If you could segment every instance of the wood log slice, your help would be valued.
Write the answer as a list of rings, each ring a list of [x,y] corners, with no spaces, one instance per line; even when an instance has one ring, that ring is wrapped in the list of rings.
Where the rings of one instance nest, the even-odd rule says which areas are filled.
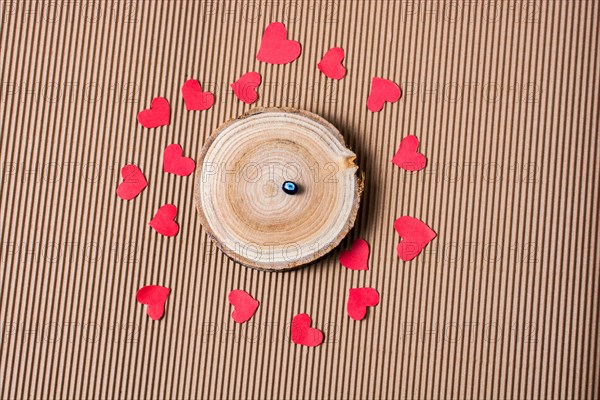
[[[243,265],[263,270],[280,271],[293,269],[313,261],[336,247],[352,227],[355,221],[363,188],[363,179],[357,175],[356,155],[346,147],[342,136],[332,124],[312,113],[288,108],[257,108],[238,118],[230,121],[216,129],[203,147],[197,163],[195,197],[201,223],[220,249],[233,259]],[[296,194],[287,194],[281,187],[287,181],[295,183],[299,189]]]

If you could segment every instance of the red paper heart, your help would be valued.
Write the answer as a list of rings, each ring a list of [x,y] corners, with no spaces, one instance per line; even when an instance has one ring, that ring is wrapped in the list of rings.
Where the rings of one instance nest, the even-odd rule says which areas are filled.
[[[171,204],[165,204],[159,208],[154,217],[149,223],[150,226],[160,234],[166,236],[171,237],[176,235],[179,230],[179,226],[174,220],[177,214],[177,207]]]
[[[214,94],[208,91],[203,92],[200,83],[194,79],[188,79],[183,85],[181,91],[187,111],[209,110],[213,105],[214,103]]]
[[[163,171],[169,173],[181,176],[189,176],[195,169],[195,162],[193,159],[183,156],[183,150],[179,144],[171,144],[165,148],[163,155]]]
[[[379,293],[375,289],[368,287],[362,288],[353,288],[349,289],[349,292],[347,306],[347,312],[350,317],[355,320],[361,320],[365,318],[367,310],[367,307],[372,307],[379,304],[380,298]]]
[[[147,313],[150,318],[154,320],[158,320],[163,316],[165,309],[165,303],[167,298],[170,293],[170,289],[165,287],[154,285],[141,287],[137,292],[136,297],[139,303],[147,305]]]
[[[256,57],[260,61],[273,64],[286,64],[292,62],[300,56],[301,52],[301,46],[299,42],[287,39],[287,33],[285,25],[279,22],[273,22],[267,26],[264,32],[259,50]]]
[[[234,310],[231,315],[234,321],[238,323],[243,323],[247,321],[252,318],[257,309],[259,305],[259,301],[255,300],[250,294],[243,290],[233,290],[229,293],[228,298],[229,302],[234,306]]]
[[[404,261],[410,261],[420,254],[426,245],[437,236],[433,230],[423,222],[416,218],[408,216],[404,216],[397,219],[394,224],[394,228],[401,237],[401,240],[397,247],[398,256]]]
[[[166,125],[168,125],[170,121],[170,107],[168,102],[166,98],[161,97],[157,97],[152,100],[150,109],[146,109],[139,112],[137,118],[139,123],[143,126],[147,128],[154,128]]]
[[[248,104],[254,103],[258,98],[257,89],[260,84],[262,80],[261,75],[257,72],[248,72],[240,77],[237,81],[230,85],[235,95],[242,101]]]
[[[136,197],[148,184],[146,179],[141,170],[135,164],[129,164],[122,167],[121,172],[123,180],[119,185],[116,192],[118,197],[124,200],[130,200]]]
[[[369,245],[365,240],[361,239],[357,239],[352,245],[351,250],[344,251],[340,254],[339,261],[343,266],[349,269],[354,270],[368,270]]]
[[[324,338],[323,332],[318,329],[310,327],[311,319],[308,314],[302,313],[294,316],[291,326],[291,338],[294,343],[311,347],[319,346],[323,342]]]
[[[401,91],[397,84],[389,80],[376,77],[373,77],[369,96],[367,102],[368,109],[373,112],[379,112],[383,107],[385,102],[393,103],[399,100],[401,96]]]
[[[317,65],[319,70],[328,77],[332,79],[340,80],[345,76],[347,72],[346,68],[342,65],[342,61],[345,56],[344,50],[340,47],[336,47],[328,50]]]
[[[413,135],[410,135],[402,139],[398,151],[392,159],[392,163],[403,169],[410,171],[417,171],[425,168],[426,162],[426,158],[422,153],[416,152],[419,145],[419,141],[417,137]]]

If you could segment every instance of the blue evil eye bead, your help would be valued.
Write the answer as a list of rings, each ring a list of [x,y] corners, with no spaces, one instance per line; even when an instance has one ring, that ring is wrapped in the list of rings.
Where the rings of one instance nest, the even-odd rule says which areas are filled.
[[[293,182],[289,181],[285,181],[282,186],[282,189],[286,194],[290,195],[294,195],[298,193],[298,186]]]

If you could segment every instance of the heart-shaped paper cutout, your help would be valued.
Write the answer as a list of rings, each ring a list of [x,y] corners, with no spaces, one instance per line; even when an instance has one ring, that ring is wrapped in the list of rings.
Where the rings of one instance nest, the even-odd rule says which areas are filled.
[[[129,164],[122,167],[121,172],[123,180],[119,185],[116,192],[118,197],[124,200],[130,200],[136,197],[143,189],[147,187],[148,183],[141,170],[135,164]]]
[[[248,104],[254,103],[258,98],[257,89],[260,85],[262,80],[261,75],[257,72],[248,72],[240,77],[239,79],[230,85],[235,95],[242,101]]]
[[[324,335],[322,331],[318,329],[310,327],[312,321],[308,314],[303,313],[295,316],[293,318],[291,326],[291,338],[294,343],[301,345],[312,347],[320,345],[324,339]]]
[[[137,118],[139,123],[143,126],[147,128],[154,128],[166,125],[168,125],[170,121],[170,107],[168,102],[166,98],[161,97],[157,97],[152,100],[150,109],[146,109],[139,112]]]
[[[352,245],[351,250],[343,251],[340,255],[339,260],[342,265],[347,268],[353,270],[368,270],[369,246],[365,240],[361,239],[357,239]]]
[[[147,305],[147,313],[150,318],[154,320],[158,320],[163,316],[165,309],[165,303],[167,298],[170,293],[170,289],[162,286],[152,285],[141,287],[137,292],[136,297],[139,303]]]
[[[201,83],[194,79],[188,79],[183,85],[181,89],[185,105],[188,111],[198,111],[210,109],[214,103],[214,95],[209,91],[202,91]]]
[[[370,111],[377,112],[381,110],[386,102],[394,103],[400,99],[401,95],[401,91],[397,84],[389,80],[376,77],[373,77],[369,96],[367,100],[367,106]]]
[[[228,299],[234,308],[234,310],[231,315],[233,320],[238,323],[243,323],[247,321],[252,318],[256,311],[260,303],[244,290],[233,290],[228,294]]]
[[[181,176],[189,176],[195,169],[195,162],[193,159],[183,156],[183,150],[179,144],[171,144],[165,148],[163,155],[163,171],[169,173]]]
[[[318,68],[323,74],[332,79],[339,80],[345,76],[347,72],[346,68],[341,64],[345,56],[344,50],[340,47],[336,47],[328,50],[322,58],[318,64]]]
[[[273,22],[267,26],[264,32],[259,50],[256,57],[260,61],[273,64],[286,64],[292,62],[300,56],[301,52],[301,46],[299,42],[287,39],[287,33],[285,25],[279,22]]]
[[[419,141],[417,137],[413,135],[410,135],[402,139],[398,150],[392,159],[392,163],[403,169],[410,171],[417,171],[425,168],[427,159],[422,153],[416,152],[419,145]]]
[[[179,226],[174,220],[177,214],[177,207],[171,204],[165,204],[159,208],[154,217],[149,223],[150,226],[160,234],[166,236],[171,237],[176,235],[179,230]]]
[[[365,318],[367,310],[367,307],[372,307],[379,304],[380,298],[379,293],[375,289],[368,287],[362,288],[353,288],[349,289],[349,292],[347,306],[347,312],[350,317],[355,320],[361,320]]]
[[[397,219],[394,224],[394,228],[401,237],[401,240],[397,247],[398,256],[404,261],[410,261],[420,254],[427,244],[437,236],[433,230],[423,222],[416,218],[408,216],[404,216]]]

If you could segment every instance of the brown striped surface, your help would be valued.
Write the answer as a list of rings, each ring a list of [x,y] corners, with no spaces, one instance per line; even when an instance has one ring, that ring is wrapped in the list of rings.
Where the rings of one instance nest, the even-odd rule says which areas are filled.
[[[250,1],[90,1],[0,0],[1,249],[0,291],[0,398],[598,398],[600,391],[598,339],[599,246],[598,242],[600,169],[598,136],[600,72],[598,50],[600,3],[593,1]],[[241,267],[215,248],[202,229],[193,203],[194,179],[162,173],[162,151],[169,143],[181,143],[186,155],[197,156],[205,140],[218,125],[256,106],[289,106],[321,114],[338,127],[368,177],[356,225],[340,247],[348,248],[354,238],[363,237],[371,244],[370,271],[350,271],[338,265],[339,248],[310,267],[289,273],[268,273]],[[302,57],[287,66],[268,65],[254,60],[262,32],[271,21],[285,22],[290,37],[303,43]],[[398,259],[393,221],[404,214],[420,218],[437,231],[438,237],[415,261],[404,263]],[[389,162],[403,136],[418,135],[429,163],[424,171],[408,173]],[[404,93],[400,101],[378,113],[368,112],[365,102],[373,75],[398,81]],[[134,298],[138,287],[155,283],[172,288],[163,320],[151,321]],[[344,313],[348,288],[371,285],[381,292],[381,303],[358,323]],[[327,336],[319,348],[300,347],[289,342],[291,316],[306,311]],[[167,96],[172,106],[170,126],[148,131],[136,123],[136,114],[156,96]],[[139,164],[150,184],[135,201],[123,202],[114,193],[125,163]],[[180,93],[181,84],[191,76],[216,95],[211,111],[186,112]],[[245,289],[262,302],[257,314],[245,325],[234,324],[226,294],[233,289]],[[160,237],[146,225],[157,208],[168,201],[178,206],[181,229],[176,238]],[[249,107],[235,98],[228,85],[249,70],[263,74],[258,103]],[[343,46],[349,74],[340,82],[326,79],[315,66],[328,48]]]

